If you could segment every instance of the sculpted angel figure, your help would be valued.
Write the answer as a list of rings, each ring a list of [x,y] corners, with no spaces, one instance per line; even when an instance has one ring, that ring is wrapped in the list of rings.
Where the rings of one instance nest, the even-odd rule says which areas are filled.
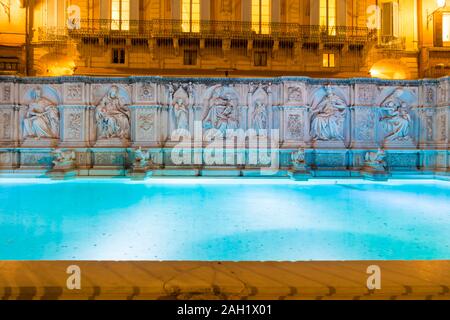
[[[106,95],[102,99],[98,105],[95,112],[95,116],[97,125],[98,138],[114,138],[127,139],[129,138],[130,122],[130,113],[119,97],[119,90],[117,86],[112,86]]]
[[[59,138],[59,113],[55,104],[51,101],[41,95],[41,88],[35,88],[32,93],[32,100],[29,106],[23,121],[23,133],[24,137],[32,137],[37,139],[42,138]]]
[[[183,100],[183,99],[180,98],[175,101],[174,105],[174,109],[176,129],[183,129],[187,130],[189,129],[188,122],[188,110],[186,105]]]
[[[326,94],[324,98],[317,106],[316,110],[313,112],[311,124],[311,136],[316,140],[343,140],[343,124],[346,107],[345,102],[332,91],[331,87],[326,87]]]
[[[253,113],[252,111],[253,127],[258,134],[261,130],[266,130],[267,128],[267,110],[265,105],[262,101],[258,100],[255,103]]]

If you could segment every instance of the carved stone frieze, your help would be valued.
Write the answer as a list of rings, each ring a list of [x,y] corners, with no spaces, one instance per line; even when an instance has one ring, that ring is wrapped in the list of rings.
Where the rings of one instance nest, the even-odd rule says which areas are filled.
[[[426,160],[426,168],[448,166],[448,137],[450,130],[450,78],[409,81],[391,81],[375,79],[321,79],[286,77],[259,79],[235,78],[175,78],[153,77],[107,78],[93,77],[15,78],[0,76],[0,152],[6,163],[17,163],[17,166],[51,167],[53,157],[50,151],[59,148],[66,150],[76,149],[76,166],[87,168],[98,166],[121,166],[132,165],[132,160],[128,160],[129,148],[142,148],[153,154],[158,147],[158,165],[176,164],[171,158],[171,150],[180,140],[171,137],[177,129],[198,142],[196,151],[189,156],[193,159],[199,154],[198,166],[204,161],[202,148],[211,142],[207,133],[213,131],[215,143],[223,143],[233,132],[242,131],[247,139],[255,132],[258,139],[266,139],[267,145],[279,147],[280,159],[279,167],[292,169],[292,151],[305,149],[304,153],[295,153],[297,161],[306,153],[312,169],[364,167],[364,161],[376,161],[374,151],[380,148],[384,151],[386,168],[420,168]],[[251,144],[242,142],[240,147],[246,149]],[[249,150],[240,150],[243,155]],[[272,136],[277,139],[273,145]]]

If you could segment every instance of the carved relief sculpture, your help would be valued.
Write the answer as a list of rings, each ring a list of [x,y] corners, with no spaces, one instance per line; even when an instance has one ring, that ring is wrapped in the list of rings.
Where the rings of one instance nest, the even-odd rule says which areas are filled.
[[[189,129],[188,120],[189,116],[189,112],[187,107],[183,100],[183,99],[180,98],[175,101],[174,105],[175,123],[176,129],[183,129],[187,130]]]
[[[254,109],[252,113],[252,117],[253,129],[259,134],[265,131],[266,133],[268,120],[267,109],[265,105],[262,101],[258,100],[257,100],[254,105]]]
[[[74,161],[76,160],[76,156],[74,151],[72,150],[67,150],[65,151],[61,149],[55,149],[52,153],[54,157],[54,160],[52,161],[54,165],[53,169],[57,170],[61,170],[73,168],[74,166]]]
[[[303,100],[302,90],[301,87],[297,87],[289,87],[288,90],[288,102],[296,102],[301,103]]]
[[[291,153],[291,157],[292,165],[293,169],[297,171],[303,171],[307,169],[305,158],[305,152],[304,148],[300,148],[296,151]]]
[[[364,167],[372,169],[376,171],[384,171],[386,166],[386,156],[385,151],[379,148],[376,152],[367,152],[365,155]]]
[[[36,88],[31,92],[32,100],[28,107],[26,114],[23,121],[23,134],[24,138],[33,138],[37,139],[46,138],[55,139],[59,138],[59,112],[56,105],[48,99],[42,96],[40,88]]]
[[[203,121],[205,129],[211,129],[213,128],[219,130],[224,136],[227,130],[233,130],[239,128],[239,121],[237,117],[237,112],[236,101],[232,98],[230,94],[227,90],[222,87],[217,90],[213,95],[210,101],[210,106],[208,111]]]
[[[146,82],[142,84],[139,89],[139,96],[140,100],[145,101],[149,101],[153,99],[154,92],[151,83]]]
[[[287,124],[287,134],[289,139],[303,139],[303,131],[304,129],[303,118],[301,114],[290,114],[288,115]]]
[[[334,141],[343,140],[343,125],[346,107],[346,103],[332,91],[331,87],[327,86],[326,89],[326,93],[324,97],[312,111],[311,124],[311,137],[315,140]]]
[[[152,162],[150,158],[150,152],[147,150],[145,151],[140,148],[142,147],[139,147],[134,150],[134,156],[133,169],[140,169],[147,168]]]
[[[380,118],[383,124],[386,134],[383,141],[408,140],[410,139],[409,133],[411,118],[407,111],[404,103],[399,99],[403,92],[402,90],[397,90],[392,96],[392,97],[385,100],[384,107],[384,111],[385,115]]]
[[[1,114],[0,123],[1,127],[0,128],[0,138],[3,139],[10,139],[11,137],[11,114],[6,112],[5,112]]]
[[[130,113],[128,109],[121,100],[119,96],[119,91],[117,86],[112,86],[105,96],[101,100],[96,108],[95,115],[97,126],[98,139],[107,139],[112,138],[127,139],[129,138],[130,124]]]

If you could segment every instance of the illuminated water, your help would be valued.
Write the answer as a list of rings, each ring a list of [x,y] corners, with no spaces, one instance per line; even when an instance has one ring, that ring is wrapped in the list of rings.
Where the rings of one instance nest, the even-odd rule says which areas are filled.
[[[310,260],[401,259],[450,259],[450,183],[437,181],[412,181],[375,182],[340,180],[320,180],[312,182],[294,182],[289,180],[201,179],[151,179],[145,182],[134,182],[118,179],[64,181],[4,179],[0,181],[0,259],[61,259],[156,260]]]

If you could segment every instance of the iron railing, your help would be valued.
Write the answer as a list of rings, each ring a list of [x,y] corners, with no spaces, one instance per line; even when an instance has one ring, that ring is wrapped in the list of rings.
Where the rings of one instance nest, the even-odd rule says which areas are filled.
[[[154,38],[177,38],[220,39],[241,39],[245,40],[260,39],[275,39],[305,42],[340,43],[348,42],[353,43],[364,43],[376,39],[376,32],[365,27],[358,27],[338,26],[329,28],[315,25],[302,25],[294,23],[269,23],[256,25],[250,22],[232,21],[202,21],[186,24],[179,20],[156,19],[152,20],[131,20],[123,22],[107,19],[83,19],[76,23],[77,27],[70,30],[66,28],[39,28],[38,41],[56,41],[71,38],[110,37]]]

